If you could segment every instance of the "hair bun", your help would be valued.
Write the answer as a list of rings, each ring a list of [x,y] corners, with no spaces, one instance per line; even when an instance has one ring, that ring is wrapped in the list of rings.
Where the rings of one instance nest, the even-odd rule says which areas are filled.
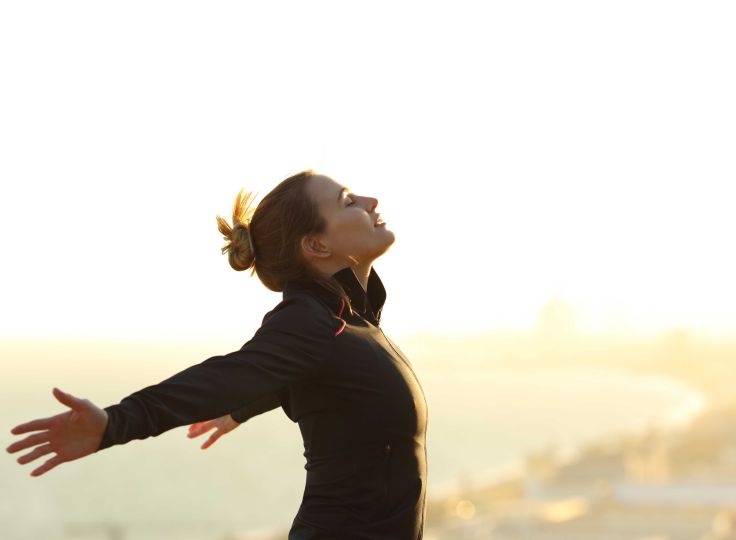
[[[250,229],[250,223],[254,212],[251,207],[253,196],[251,192],[244,194],[242,189],[238,194],[233,208],[232,221],[232,226],[218,214],[217,219],[218,228],[227,242],[221,249],[223,254],[227,252],[230,266],[237,271],[245,270],[254,266],[254,245]]]
[[[242,223],[237,222],[239,223],[235,223],[231,230],[230,235],[230,237],[231,241],[235,241],[236,239],[240,239],[242,234],[240,231],[244,230],[247,227]]]

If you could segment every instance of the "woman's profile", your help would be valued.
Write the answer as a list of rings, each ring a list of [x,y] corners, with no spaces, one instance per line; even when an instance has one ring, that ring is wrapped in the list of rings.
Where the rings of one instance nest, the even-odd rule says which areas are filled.
[[[283,299],[263,317],[262,325],[239,350],[207,359],[104,408],[54,387],[52,393],[69,411],[19,424],[10,431],[15,435],[36,432],[6,448],[11,453],[35,447],[16,461],[24,465],[50,453],[55,454],[30,473],[38,477],[57,466],[132,440],[156,436],[175,427],[190,425],[189,437],[195,437],[214,427],[218,429],[204,447],[252,416],[281,406],[289,419],[298,424],[304,443],[306,482],[302,500],[289,532],[289,539],[379,539],[418,540],[423,536],[427,479],[426,448],[427,407],[424,393],[408,359],[379,327],[386,291],[372,263],[396,240],[375,211],[378,201],[371,197],[356,195],[329,177],[307,169],[282,181],[251,211],[251,194],[238,193],[233,210],[232,227],[217,215],[218,228],[228,241],[223,250],[234,270],[251,270],[269,290],[283,293]]]

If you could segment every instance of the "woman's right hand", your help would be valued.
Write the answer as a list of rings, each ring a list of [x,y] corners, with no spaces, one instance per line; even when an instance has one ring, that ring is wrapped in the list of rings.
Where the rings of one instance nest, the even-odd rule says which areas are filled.
[[[49,417],[34,420],[15,426],[10,432],[17,435],[33,431],[40,431],[10,445],[6,450],[11,453],[34,446],[34,450],[21,456],[16,460],[22,465],[54,451],[56,456],[49,459],[42,465],[31,472],[31,476],[40,476],[62,463],[75,460],[96,452],[101,442],[108,420],[107,412],[86,399],[78,398],[55,387],[52,393],[57,400],[72,410]]]
[[[189,427],[188,438],[194,438],[214,428],[216,430],[201,447],[202,450],[206,449],[219,439],[223,435],[231,431],[241,425],[232,418],[230,413],[219,418],[193,424]]]

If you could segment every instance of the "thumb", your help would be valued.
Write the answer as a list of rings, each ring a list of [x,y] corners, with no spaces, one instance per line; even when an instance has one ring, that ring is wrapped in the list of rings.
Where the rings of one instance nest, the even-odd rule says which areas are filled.
[[[75,410],[82,408],[83,404],[83,400],[54,387],[53,392],[54,396],[63,404]]]

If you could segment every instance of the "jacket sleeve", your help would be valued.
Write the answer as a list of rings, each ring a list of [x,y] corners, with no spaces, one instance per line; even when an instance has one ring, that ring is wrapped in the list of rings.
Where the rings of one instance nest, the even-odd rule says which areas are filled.
[[[269,394],[235,411],[230,413],[230,415],[235,422],[242,423],[255,416],[272,410],[281,406],[281,400],[280,393]]]
[[[338,320],[316,300],[303,294],[283,300],[265,316],[262,324],[251,339],[237,351],[211,357],[178,373],[159,383],[139,390],[124,398],[120,403],[106,407],[108,421],[98,451],[108,447],[158,435],[172,428],[218,417],[249,406],[276,394],[287,385],[297,380],[318,377],[331,360]]]

